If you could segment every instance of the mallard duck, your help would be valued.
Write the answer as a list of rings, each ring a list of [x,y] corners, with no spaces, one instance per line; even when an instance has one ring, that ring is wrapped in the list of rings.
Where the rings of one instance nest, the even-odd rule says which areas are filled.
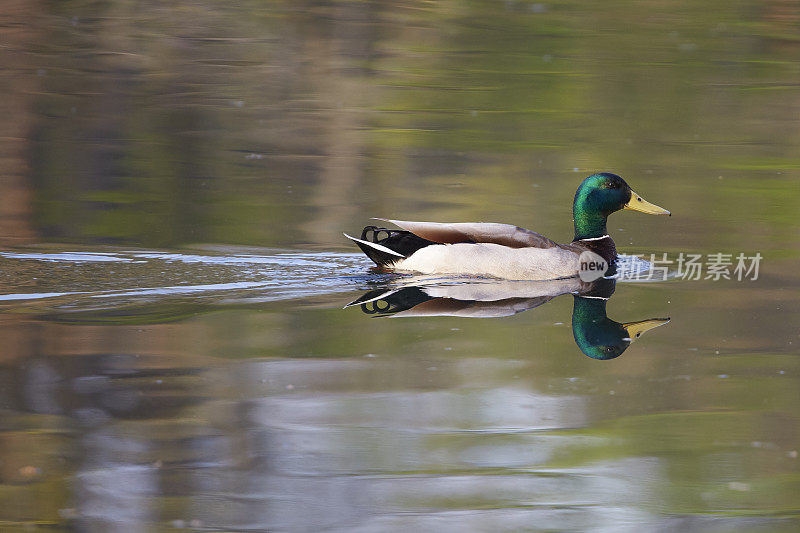
[[[567,244],[559,244],[537,233],[514,225],[495,223],[440,223],[377,219],[397,225],[401,230],[372,226],[364,227],[360,239],[344,234],[356,243],[366,255],[380,267],[401,271],[414,271],[426,274],[450,274],[484,276],[518,280],[548,280],[577,276],[581,268],[581,253],[592,252],[611,265],[617,257],[616,247],[606,228],[607,216],[624,208],[651,214],[670,215],[669,211],[646,201],[631,189],[620,176],[604,172],[588,176],[577,189],[573,202],[574,240]]]

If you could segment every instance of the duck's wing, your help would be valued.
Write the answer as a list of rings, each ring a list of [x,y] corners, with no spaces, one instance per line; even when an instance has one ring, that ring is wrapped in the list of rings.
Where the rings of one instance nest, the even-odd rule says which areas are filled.
[[[453,244],[458,243],[493,243],[514,248],[532,247],[537,248],[550,248],[558,246],[557,243],[535,232],[513,225],[498,223],[443,223],[394,220],[393,219],[376,219],[389,222],[420,237],[439,243]]]

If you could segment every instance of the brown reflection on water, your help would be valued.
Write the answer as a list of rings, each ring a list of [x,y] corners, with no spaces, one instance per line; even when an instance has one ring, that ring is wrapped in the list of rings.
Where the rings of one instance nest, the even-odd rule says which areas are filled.
[[[4,427],[0,439],[4,452],[3,467],[4,496],[1,515],[6,523],[68,523],[75,520],[82,529],[148,530],[158,514],[152,503],[160,489],[157,463],[169,460],[159,439],[170,443],[183,438],[182,426],[195,427],[194,422],[180,423],[188,409],[205,401],[200,364],[204,364],[199,347],[202,342],[191,326],[75,327],[5,317],[0,328],[5,344],[2,365]],[[158,433],[161,427],[167,428],[162,436]]]
[[[0,76],[0,93],[4,94],[0,101],[0,115],[4,118],[0,122],[0,206],[0,245],[15,245],[31,243],[37,238],[32,217],[32,192],[30,182],[31,165],[29,159],[30,142],[35,118],[33,111],[35,96],[40,90],[41,80],[29,61],[28,52],[42,37],[41,28],[29,23],[41,15],[41,7],[38,1],[10,0],[5,2],[0,17],[0,26],[3,30],[3,45],[0,49],[0,64],[3,72]]]

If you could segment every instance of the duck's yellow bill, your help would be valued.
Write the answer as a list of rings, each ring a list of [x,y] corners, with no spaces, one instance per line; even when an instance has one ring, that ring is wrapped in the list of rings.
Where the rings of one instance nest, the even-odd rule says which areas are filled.
[[[633,191],[631,191],[631,198],[628,203],[624,205],[624,209],[638,211],[650,214],[661,215],[672,215],[669,211],[646,201],[639,195]]]
[[[644,333],[650,330],[663,325],[669,322],[671,318],[655,318],[642,321],[625,323],[622,324],[623,328],[628,332],[628,336],[632,343]]]

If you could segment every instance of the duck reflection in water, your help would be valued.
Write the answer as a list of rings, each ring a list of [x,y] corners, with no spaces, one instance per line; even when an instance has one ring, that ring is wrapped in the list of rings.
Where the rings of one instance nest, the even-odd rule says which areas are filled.
[[[538,307],[560,295],[572,294],[574,298],[572,328],[575,341],[582,352],[589,357],[602,360],[614,359],[622,354],[629,346],[645,332],[669,322],[670,318],[654,318],[640,321],[620,323],[607,317],[606,306],[615,289],[616,280],[612,278],[603,278],[590,282],[585,282],[576,277],[550,281],[524,281],[478,280],[443,282],[420,282],[393,288],[383,288],[370,291],[345,307],[359,305],[364,313],[376,316],[415,317],[449,316],[479,318],[492,318],[509,316]]]

